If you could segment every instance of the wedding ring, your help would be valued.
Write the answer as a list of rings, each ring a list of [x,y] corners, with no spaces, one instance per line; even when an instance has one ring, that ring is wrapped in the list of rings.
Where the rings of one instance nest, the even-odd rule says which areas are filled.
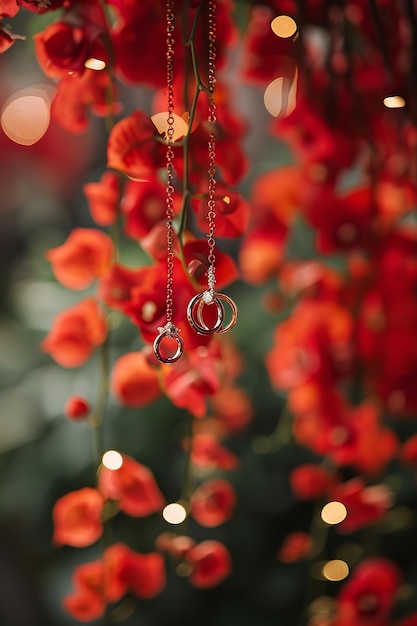
[[[224,320],[224,309],[221,303],[216,296],[212,296],[209,291],[198,294],[192,298],[187,307],[187,317],[190,324],[198,334],[205,335],[210,335],[220,331]],[[217,319],[213,327],[208,327],[203,318],[203,308],[206,306],[211,306],[214,304],[216,307],[217,315]]]
[[[156,338],[153,345],[154,354],[159,361],[163,363],[174,363],[182,356],[183,352],[183,341],[179,333],[180,331],[173,325],[157,328],[161,332]],[[161,348],[161,342],[166,338],[173,339],[177,342],[177,347],[176,351],[173,355],[169,356],[164,354]]]
[[[220,303],[223,311],[222,325],[223,324],[225,312],[224,306],[222,301],[226,302],[229,306],[231,310],[231,318],[229,322],[225,326],[221,326],[216,332],[220,334],[227,332],[236,324],[238,313],[237,307],[234,301],[230,297],[225,294],[221,293],[215,293],[215,300]],[[199,320],[199,310],[197,310],[197,317]]]

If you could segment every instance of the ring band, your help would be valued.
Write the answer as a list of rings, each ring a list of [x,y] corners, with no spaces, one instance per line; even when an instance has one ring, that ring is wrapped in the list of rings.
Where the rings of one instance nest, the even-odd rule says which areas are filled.
[[[189,303],[187,309],[187,318],[190,324],[198,334],[205,335],[210,335],[220,331],[222,325],[224,320],[224,309],[220,301],[215,296],[210,303],[204,300],[205,292],[204,293],[200,293],[193,297]],[[217,319],[213,327],[208,327],[205,323],[202,316],[202,310],[205,305],[210,306],[216,304],[217,315]]]
[[[160,362],[165,363],[174,363],[182,356],[183,352],[183,341],[181,337],[176,333],[174,333],[170,330],[165,329],[158,335],[154,341],[153,347],[155,356]],[[164,355],[161,351],[160,347],[161,343],[165,337],[168,337],[175,340],[177,344],[177,349],[175,353],[171,356]]]

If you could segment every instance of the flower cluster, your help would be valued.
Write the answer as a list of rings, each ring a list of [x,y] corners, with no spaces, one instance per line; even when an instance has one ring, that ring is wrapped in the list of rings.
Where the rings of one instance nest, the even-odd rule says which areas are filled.
[[[75,369],[100,356],[103,374],[99,402],[75,394],[66,401],[65,414],[74,421],[87,419],[94,432],[104,429],[107,395],[126,408],[146,407],[164,396],[190,417],[191,428],[179,439],[187,470],[180,500],[188,517],[207,532],[232,520],[240,496],[232,478],[244,462],[228,447],[228,438],[243,432],[253,419],[253,400],[238,381],[245,365],[236,344],[220,335],[199,334],[188,324],[187,305],[195,294],[203,291],[211,275],[207,205],[210,198],[210,147],[215,126],[215,235],[223,242],[215,248],[215,284],[221,290],[239,278],[264,293],[264,307],[274,321],[273,341],[263,357],[268,378],[284,407],[266,451],[288,447],[304,451],[303,461],[290,467],[285,478],[295,506],[316,504],[310,529],[299,519],[276,550],[276,560],[287,565],[304,560],[326,561],[317,578],[342,582],[349,574],[325,570],[337,561],[352,574],[334,593],[308,599],[306,622],[309,626],[413,626],[417,612],[401,617],[400,589],[407,575],[392,558],[363,550],[349,562],[333,559],[322,549],[330,532],[356,541],[357,533],[381,526],[396,508],[395,487],[389,479],[390,468],[400,468],[411,481],[417,466],[417,439],[400,426],[417,412],[417,230],[413,213],[417,203],[415,94],[410,78],[415,72],[415,23],[400,4],[384,0],[371,12],[367,1],[275,0],[247,3],[245,32],[241,40],[233,17],[239,3],[217,1],[215,30],[210,20],[211,0],[173,0],[172,18],[165,19],[171,3],[110,0],[10,0],[0,3],[0,18],[13,18],[22,9],[49,16],[45,28],[34,36],[34,49],[40,68],[57,86],[51,105],[51,118],[68,133],[81,133],[89,127],[91,116],[106,117],[109,129],[106,145],[106,166],[97,180],[85,182],[83,191],[93,227],[75,227],[61,244],[45,253],[55,280],[67,289],[83,292],[77,304],[58,313],[40,348],[62,367]],[[53,507],[54,544],[82,548],[104,540],[100,559],[77,566],[73,578],[74,591],[64,598],[64,607],[76,620],[95,620],[126,595],[150,599],[165,589],[168,562],[198,590],[221,584],[233,571],[233,553],[216,535],[200,540],[184,529],[157,534],[153,551],[141,554],[123,542],[107,543],[105,528],[119,514],[135,518],[161,517],[166,500],[150,468],[123,453],[118,468],[106,464],[99,453],[96,484],[62,495]],[[236,70],[247,89],[279,95],[279,113],[268,126],[272,142],[285,142],[292,162],[252,172],[243,146],[251,127],[238,108],[233,74]],[[180,330],[185,352],[179,361],[160,364],[151,349],[158,331],[168,321]],[[138,344],[110,361],[107,351],[116,318],[135,327]],[[124,93],[144,86],[153,95],[149,110],[124,111]],[[291,14],[298,22],[298,33],[279,35],[270,27],[274,16]],[[123,242],[139,247],[149,261],[132,266],[123,261]],[[210,82],[209,28],[216,44],[215,120]],[[167,103],[167,38],[173,44],[172,101]],[[0,53],[21,37],[0,24]],[[383,103],[399,91],[410,113]],[[338,518],[325,518],[325,505],[336,505],[344,513]],[[228,63],[236,46],[241,56],[238,69]],[[391,24],[397,24],[408,37],[394,36]],[[250,189],[244,198],[237,189],[244,183]],[[318,524],[318,509],[328,527]],[[280,436],[288,421],[290,434]]]

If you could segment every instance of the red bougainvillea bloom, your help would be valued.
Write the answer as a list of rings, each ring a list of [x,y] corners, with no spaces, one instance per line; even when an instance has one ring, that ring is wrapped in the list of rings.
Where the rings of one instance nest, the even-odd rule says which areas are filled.
[[[166,148],[155,139],[157,131],[150,118],[139,110],[124,118],[115,125],[110,134],[107,145],[107,167],[121,171],[135,179],[146,179],[156,170],[165,165],[166,157]]]
[[[117,501],[120,508],[124,513],[136,517],[144,517],[161,510],[164,504],[164,499],[149,468],[139,463],[130,456],[123,455],[123,464],[118,470],[111,470],[103,466],[100,467],[99,478],[99,490],[104,498]]]
[[[364,560],[354,571],[350,578],[343,586],[338,596],[337,605],[337,617],[336,622],[337,626],[377,626],[385,626],[396,600],[396,592],[401,582],[401,575],[396,565],[387,559],[377,558]]]
[[[81,420],[85,418],[89,415],[90,411],[90,403],[83,397],[75,395],[71,395],[67,400],[65,404],[64,411],[66,416],[73,420]]]
[[[383,485],[379,485],[366,487],[361,478],[357,477],[339,485],[333,490],[331,495],[332,499],[343,503],[347,510],[347,516],[344,521],[337,525],[337,529],[342,532],[350,533],[373,524],[382,519],[392,504],[392,497],[391,493],[387,487]]]
[[[194,240],[186,243],[184,247],[184,256],[190,273],[201,286],[206,286],[207,282],[207,272],[209,264],[207,259],[208,251],[207,240]],[[216,249],[216,284],[219,289],[229,284],[238,278],[238,271],[236,265],[231,256]]]
[[[114,253],[114,246],[110,236],[96,229],[77,228],[72,230],[65,243],[58,247],[46,251],[46,258],[50,261],[54,275],[61,284],[71,289],[83,289],[90,286],[92,282],[104,274],[109,267]]]
[[[102,176],[99,182],[91,182],[84,185],[83,190],[88,200],[91,216],[96,223],[101,226],[108,226],[114,223],[117,217],[118,211],[118,206],[121,194],[121,181],[120,176],[113,172],[107,171]]]
[[[107,327],[105,318],[96,301],[91,298],[86,298],[76,305],[60,313],[54,319],[50,331],[41,344],[41,349],[50,355],[60,366],[71,368],[79,367],[90,357],[95,348],[102,344],[107,335]]]
[[[417,434],[410,437],[407,441],[405,441],[401,448],[400,457],[404,463],[408,464],[412,467],[417,467]]]
[[[187,562],[192,566],[192,571],[189,578],[191,584],[195,587],[203,589],[213,587],[217,585],[230,575],[231,571],[231,559],[229,551],[220,541],[208,540],[200,543],[195,546],[188,551],[186,557]]]
[[[216,478],[207,481],[200,485],[194,492],[191,499],[191,513],[196,520],[203,526],[210,527],[218,526],[231,518],[236,501],[236,494],[234,489],[230,482],[224,479]]]
[[[71,492],[58,499],[53,508],[53,516],[54,528],[53,539],[55,543],[62,545],[66,544],[76,547],[83,547],[88,546],[98,540],[102,533],[102,525],[101,518],[103,507],[103,498],[97,490],[88,486],[77,491]]]
[[[218,183],[216,187],[216,236],[221,237],[230,238],[239,237],[245,233],[248,227],[250,214],[249,205],[238,193],[227,188],[225,185]],[[207,232],[207,196],[197,202],[193,201],[193,207],[197,214],[197,222],[199,229],[203,232]]]
[[[195,417],[200,418],[206,414],[206,408],[207,397],[217,391],[220,386],[220,356],[217,345],[213,343],[207,348],[202,346],[193,351],[172,366],[167,366],[162,368],[164,390],[166,394],[176,406],[189,410]]]
[[[153,598],[161,592],[165,585],[165,576],[164,561],[162,556],[156,553],[142,554],[131,551],[126,565],[125,572],[129,590],[135,595],[140,598]]]
[[[125,188],[121,205],[121,210],[125,218],[125,231],[128,236],[140,241],[142,237],[148,234],[157,223],[163,221],[165,226],[166,206],[166,192],[165,187],[155,175],[151,174],[146,180],[138,182],[136,181],[128,181]],[[179,211],[180,196],[174,193],[173,197],[174,203],[173,209],[175,213]]]
[[[291,533],[285,537],[284,541],[277,554],[279,560],[286,563],[291,563],[299,561],[307,557],[309,554],[313,546],[312,538],[307,533],[299,531]]]
[[[118,602],[128,591],[141,598],[151,598],[159,594],[165,584],[165,572],[163,558],[157,553],[142,554],[132,550],[122,543],[117,543],[106,549],[103,555],[103,559],[81,565],[74,570],[73,579],[75,591],[64,598],[63,605],[69,614],[81,621],[90,621],[99,617],[104,613],[105,603],[110,602]]]
[[[249,395],[245,390],[239,387],[230,385],[224,385],[210,397],[210,404],[216,417],[221,423],[227,433],[235,433],[240,431],[246,427],[252,420],[254,411]]]
[[[88,128],[90,120],[90,112],[97,116],[103,117],[112,114],[120,114],[121,107],[115,85],[108,72],[86,69],[82,75],[74,74],[61,79],[57,85],[57,90],[51,105],[51,118],[63,129],[71,133],[82,133]],[[108,94],[112,94],[109,101]]]
[[[304,464],[297,467],[290,472],[290,484],[293,491],[297,498],[304,500],[316,499],[324,496],[332,480],[332,474],[325,467],[315,464]]]
[[[111,378],[111,387],[114,394],[120,403],[126,406],[135,407],[145,406],[156,400],[161,394],[157,371],[149,365],[146,357],[143,352],[135,352],[125,354],[116,361],[113,368]]]
[[[342,375],[346,374],[349,368],[351,358],[353,325],[352,315],[348,309],[334,302],[306,300],[300,302],[295,308],[291,317],[276,328],[274,344],[266,359],[267,368],[273,384],[280,389],[290,389],[305,382],[316,381],[323,386],[330,385]]]
[[[234,470],[238,465],[238,458],[231,452],[221,445],[217,438],[213,435],[209,433],[198,433],[193,437],[192,444],[191,459],[194,464],[202,467],[217,468],[227,470]]]
[[[85,62],[92,57],[107,61],[107,54],[103,39],[103,28],[96,24],[79,19],[79,24],[60,21],[49,24],[41,32],[34,35],[35,51],[38,61],[45,75],[55,79],[67,76],[69,72],[81,73],[85,72]]]
[[[360,188],[352,190],[342,196],[337,196],[333,188],[329,186],[322,185],[310,201],[307,208],[307,215],[310,221],[317,231],[318,247],[322,252],[331,252],[335,250],[350,250],[356,248],[369,247],[372,222],[375,212],[373,193],[370,188]]]
[[[99,282],[98,297],[108,306],[125,313],[125,307],[131,304],[132,289],[142,284],[147,273],[146,268],[132,269],[128,268],[119,264],[113,264]]]
[[[75,619],[82,622],[88,622],[99,618],[104,614],[105,604],[101,594],[96,591],[92,591],[82,588],[62,598],[63,599],[62,604],[65,610]]]

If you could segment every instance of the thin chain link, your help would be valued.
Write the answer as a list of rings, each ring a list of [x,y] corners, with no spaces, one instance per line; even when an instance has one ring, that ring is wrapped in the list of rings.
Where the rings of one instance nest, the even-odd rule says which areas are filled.
[[[168,109],[166,138],[167,142],[166,163],[167,178],[166,191],[166,221],[167,237],[167,268],[166,303],[166,316],[167,324],[172,324],[173,308],[173,285],[174,263],[173,243],[174,239],[173,219],[174,215],[173,204],[173,196],[174,192],[173,179],[174,178],[173,165],[174,153],[172,147],[174,132],[174,119],[173,115],[174,107],[173,76],[174,34],[174,14],[173,10],[174,0],[166,0],[166,33],[167,37],[166,41],[167,47],[166,55],[167,65],[167,89]]]
[[[208,258],[209,266],[207,274],[208,284],[209,291],[213,294],[216,281],[215,273],[216,269],[215,266],[216,262],[215,249],[216,244],[214,235],[215,233],[216,209],[216,180],[215,176],[216,172],[215,166],[216,152],[216,139],[213,127],[216,121],[216,106],[214,97],[216,81],[215,73],[216,65],[216,22],[215,18],[216,8],[215,0],[209,0],[208,7],[208,34],[209,38],[208,47],[208,76],[209,102],[208,121],[211,128],[208,141],[209,168],[208,169],[208,211],[207,215],[208,223],[208,245],[209,249]]]

